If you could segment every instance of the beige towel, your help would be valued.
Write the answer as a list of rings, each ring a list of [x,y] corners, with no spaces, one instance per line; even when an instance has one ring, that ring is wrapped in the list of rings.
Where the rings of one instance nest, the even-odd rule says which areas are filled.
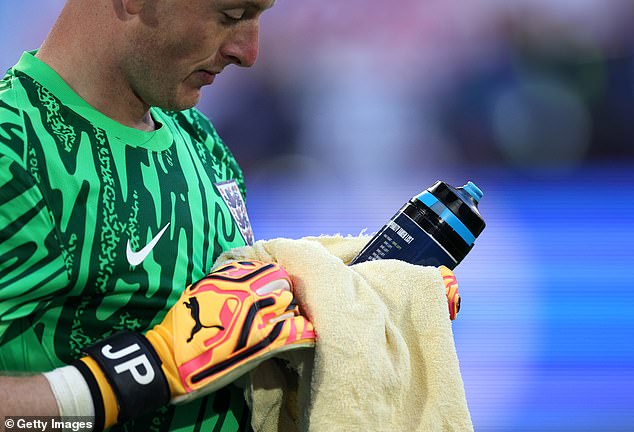
[[[295,295],[315,327],[318,337],[315,350],[296,351],[286,357],[265,362],[251,373],[252,424],[256,432],[413,431],[473,431],[459,368],[442,280],[437,268],[412,265],[394,260],[373,261],[350,266],[346,265],[370,238],[364,236],[347,238],[337,236],[308,238],[299,240],[279,239],[257,242],[254,246],[236,249],[222,255],[216,265],[239,259],[253,259],[279,262],[292,276]]]

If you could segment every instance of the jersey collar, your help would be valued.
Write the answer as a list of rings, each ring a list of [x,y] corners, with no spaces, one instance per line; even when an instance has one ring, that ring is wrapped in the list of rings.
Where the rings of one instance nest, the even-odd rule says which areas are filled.
[[[104,129],[109,136],[135,147],[142,147],[150,150],[161,151],[171,146],[173,140],[169,127],[165,126],[166,115],[158,108],[150,108],[151,115],[160,127],[154,131],[147,132],[126,126],[106,116],[93,107],[80,96],[49,66],[35,56],[37,50],[24,53],[13,69],[24,73],[50,91],[60,102],[91,122],[95,126]]]

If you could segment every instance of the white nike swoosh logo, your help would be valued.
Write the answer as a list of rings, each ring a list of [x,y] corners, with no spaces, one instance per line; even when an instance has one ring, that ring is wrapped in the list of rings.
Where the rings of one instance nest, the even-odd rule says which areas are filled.
[[[137,252],[133,251],[130,244],[130,240],[128,240],[126,250],[126,255],[129,263],[133,266],[137,266],[144,261],[160,239],[170,224],[169,222],[147,245]]]

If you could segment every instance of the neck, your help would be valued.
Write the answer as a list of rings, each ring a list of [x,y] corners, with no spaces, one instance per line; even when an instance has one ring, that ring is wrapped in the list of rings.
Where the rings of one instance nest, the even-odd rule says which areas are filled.
[[[150,106],[138,97],[131,87],[117,62],[116,41],[116,29],[103,24],[95,19],[90,19],[98,14],[81,13],[80,9],[83,2],[68,2],[36,56],[56,71],[67,84],[90,105],[108,117],[126,126],[146,131],[154,130],[156,126],[149,112]],[[75,24],[82,21],[81,29]]]

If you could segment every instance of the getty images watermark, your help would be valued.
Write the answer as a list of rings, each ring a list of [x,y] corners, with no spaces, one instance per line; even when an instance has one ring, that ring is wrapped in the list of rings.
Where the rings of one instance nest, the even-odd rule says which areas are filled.
[[[93,418],[87,417],[48,417],[14,416],[7,416],[4,420],[5,432],[47,432],[51,431],[58,432],[89,432],[93,430],[94,422]]]

